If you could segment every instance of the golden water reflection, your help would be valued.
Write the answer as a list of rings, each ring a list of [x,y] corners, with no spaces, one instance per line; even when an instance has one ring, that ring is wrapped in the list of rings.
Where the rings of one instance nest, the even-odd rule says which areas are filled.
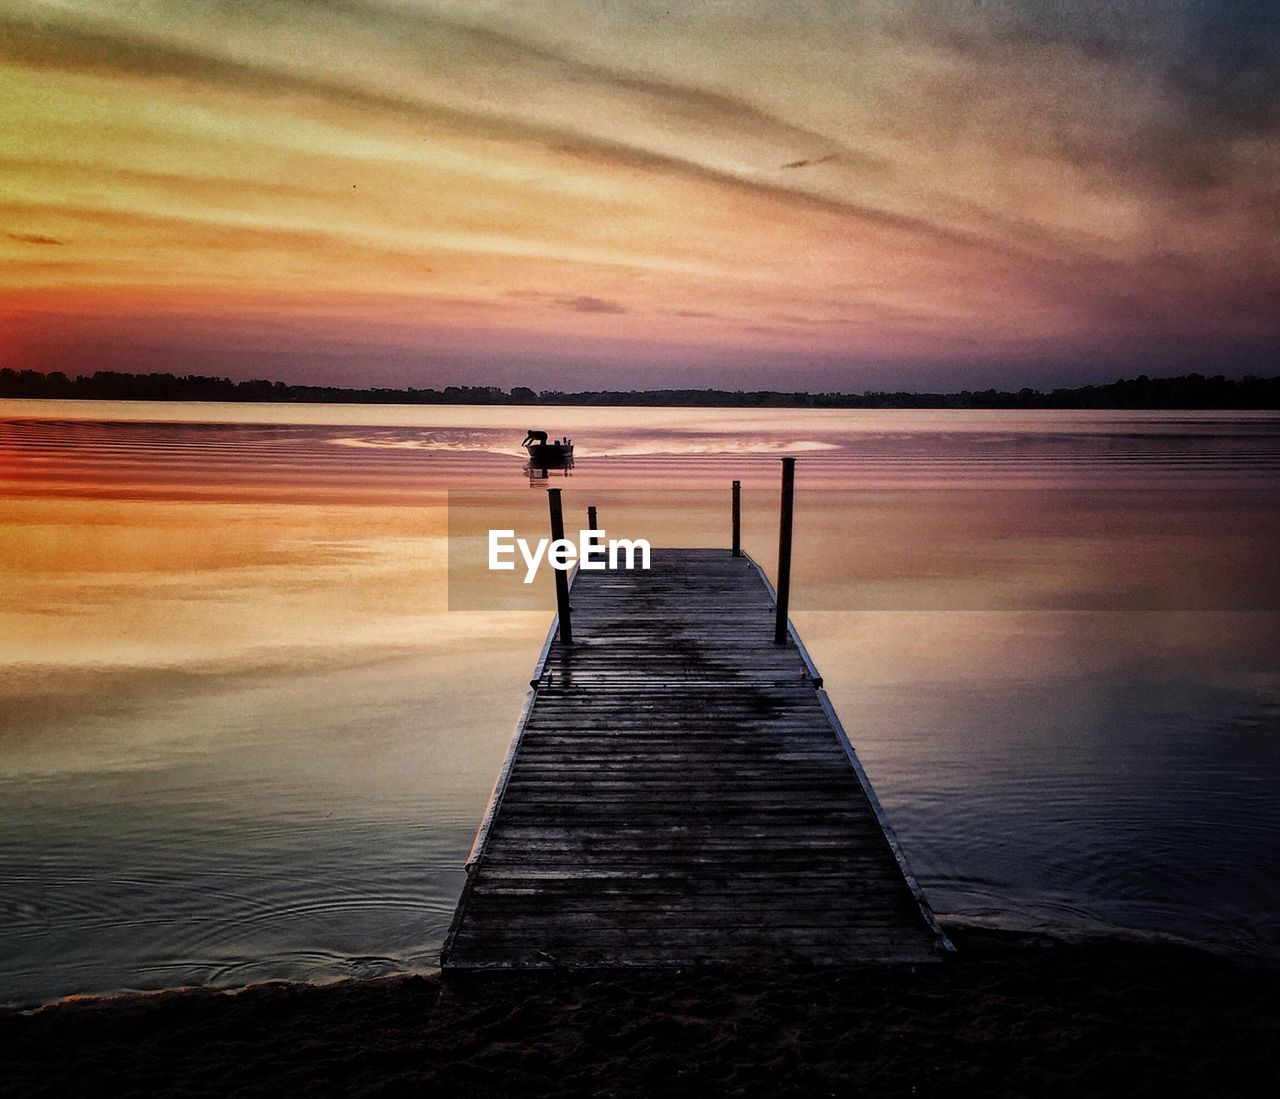
[[[669,545],[727,545],[729,480],[743,479],[745,547],[771,572],[776,551],[777,453],[801,443],[793,604],[796,620],[934,904],[951,915],[1037,926],[1156,929],[1247,952],[1280,952],[1280,887],[1268,856],[1280,836],[1273,784],[1280,779],[1280,592],[1272,563],[1279,527],[1280,422],[1275,417],[644,410],[199,406],[112,406],[17,401],[0,411],[0,870],[7,887],[14,950],[0,970],[0,999],[35,1000],[72,991],[383,972],[432,963],[460,884],[460,867],[509,737],[550,612],[549,581],[527,603],[491,599],[485,574],[457,575],[458,534],[509,524],[542,535],[547,500],[523,484],[516,432],[537,424],[573,432],[585,457],[563,487],[570,528],[594,504],[608,532]]]

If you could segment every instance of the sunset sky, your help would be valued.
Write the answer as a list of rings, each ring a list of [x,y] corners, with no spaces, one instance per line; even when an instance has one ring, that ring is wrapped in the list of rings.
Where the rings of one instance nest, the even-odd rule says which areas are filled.
[[[0,10],[0,367],[161,370],[353,385],[527,384],[537,388],[700,386],[843,390],[1073,384],[1138,372],[1280,373],[1280,3],[1248,2],[701,0],[260,0],[5,0]]]

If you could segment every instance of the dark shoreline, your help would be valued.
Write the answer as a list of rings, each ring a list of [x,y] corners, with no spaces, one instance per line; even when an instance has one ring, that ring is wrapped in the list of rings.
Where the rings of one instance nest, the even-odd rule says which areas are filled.
[[[1025,387],[1015,391],[988,389],[945,392],[880,391],[843,392],[701,389],[604,390],[571,392],[515,386],[508,391],[496,386],[447,386],[442,389],[318,386],[257,379],[237,382],[224,377],[103,371],[77,376],[0,368],[0,398],[209,402],[520,406],[845,409],[1173,411],[1203,410],[1260,411],[1280,409],[1280,376],[1236,378],[1195,374],[1153,378],[1146,375],[1106,383],[1041,390]]]
[[[750,969],[408,976],[320,985],[269,983],[230,993],[199,989],[66,1001],[36,1011],[0,1011],[0,1095],[340,1095],[435,1094],[451,1096],[560,1095],[819,1095],[863,1091],[871,1095],[1272,1095],[1280,1088],[1280,966],[1233,961],[1184,946],[1116,940],[1075,941],[957,926],[958,956],[938,965],[911,968],[785,969],[762,963]]]

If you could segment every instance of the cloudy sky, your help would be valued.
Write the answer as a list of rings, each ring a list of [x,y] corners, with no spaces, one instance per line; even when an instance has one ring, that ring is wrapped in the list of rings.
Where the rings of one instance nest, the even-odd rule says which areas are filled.
[[[154,369],[346,384],[528,384],[538,388],[709,386],[844,390],[1069,384],[1140,372],[1280,372],[1280,5],[1269,0],[1017,0],[507,0],[5,0],[0,10],[0,365],[44,369]]]

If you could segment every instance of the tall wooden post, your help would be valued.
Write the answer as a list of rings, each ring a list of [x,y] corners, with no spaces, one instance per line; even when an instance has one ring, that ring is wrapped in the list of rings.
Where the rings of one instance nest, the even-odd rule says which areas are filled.
[[[776,644],[785,644],[787,640],[793,518],[795,457],[783,457],[778,564],[778,576],[775,633],[774,639]]]
[[[732,556],[737,557],[741,556],[740,515],[741,481],[735,479],[732,483]]]
[[[563,569],[553,569],[556,592],[559,641],[565,645],[572,644],[572,631],[570,611],[568,575]],[[564,530],[561,495],[561,490],[557,488],[549,488],[548,494],[552,543],[564,539]]]
[[[587,508],[588,514],[588,529],[592,531],[598,530],[597,515],[597,510],[596,506],[592,505]]]

